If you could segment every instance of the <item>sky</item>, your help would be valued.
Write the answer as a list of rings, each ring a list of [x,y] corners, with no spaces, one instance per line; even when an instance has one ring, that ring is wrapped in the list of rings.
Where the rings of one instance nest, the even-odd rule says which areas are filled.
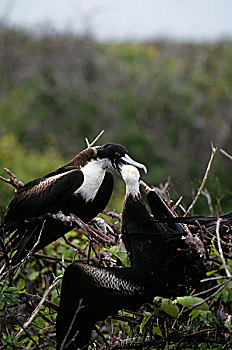
[[[36,0],[0,0],[0,19],[5,21],[10,25],[17,25],[25,27],[31,30],[40,29],[45,25],[50,26],[59,31],[67,30],[77,33],[82,33],[89,32],[95,37],[100,40],[151,40],[155,38],[160,38],[167,37],[171,39],[200,41],[209,40],[232,37],[232,0]]]

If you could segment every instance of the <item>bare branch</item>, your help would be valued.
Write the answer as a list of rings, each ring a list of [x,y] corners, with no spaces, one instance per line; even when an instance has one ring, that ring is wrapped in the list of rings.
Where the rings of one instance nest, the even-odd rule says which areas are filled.
[[[213,146],[212,142],[211,145],[212,149],[211,154],[211,156],[207,166],[206,171],[201,184],[195,197],[191,204],[183,216],[185,217],[185,216],[189,215],[189,214],[195,205],[199,198],[207,180],[212,164],[213,160],[217,150],[217,148]]]
[[[105,211],[105,209],[102,213],[105,215],[109,216],[116,219],[117,219],[120,223],[122,219],[122,215],[120,214],[118,214],[114,211],[116,210],[110,211]]]
[[[24,184],[24,183],[16,177],[16,175],[12,173],[9,169],[5,168],[3,169],[7,172],[6,173],[10,175],[10,179],[7,179],[1,176],[0,175],[0,180],[1,180],[11,185],[18,190],[25,185]]]
[[[87,146],[87,148],[89,148],[93,146],[98,140],[102,135],[104,132],[104,130],[102,130],[97,136],[90,144],[89,141],[87,137],[85,139]]]
[[[91,143],[89,146],[90,147],[92,147],[99,139],[102,135],[103,135],[104,131],[103,129]]]
[[[88,139],[89,138],[85,138],[86,144],[87,144],[87,148],[91,147],[90,146]]]
[[[192,310],[192,309],[201,305],[212,298],[214,296],[224,289],[227,284],[231,281],[232,277],[231,277],[226,280],[226,281],[219,285],[219,288],[212,294],[198,303],[194,305],[193,305],[186,310],[187,311]]]
[[[220,149],[220,152],[225,156],[231,160],[232,160],[232,155],[231,155],[224,150],[222,149]]]
[[[40,301],[42,300],[42,297],[38,296],[40,295],[36,295],[28,293],[27,294],[24,290],[24,293],[20,296]],[[52,310],[58,311],[59,306],[56,304],[50,301],[45,300],[43,304],[48,307],[54,309]]]
[[[218,248],[221,260],[225,270],[226,274],[228,278],[231,278],[231,275],[226,264],[222,249],[220,240],[220,236],[219,232],[220,228],[220,222],[223,220],[220,218],[217,219],[216,228],[216,235],[218,244]]]

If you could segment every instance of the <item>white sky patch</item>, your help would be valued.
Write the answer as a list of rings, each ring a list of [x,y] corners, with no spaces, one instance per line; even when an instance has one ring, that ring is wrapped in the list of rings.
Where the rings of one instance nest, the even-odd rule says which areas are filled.
[[[102,40],[151,39],[164,36],[178,39],[207,40],[212,40],[227,36],[232,36],[232,22],[231,18],[232,10],[232,0],[130,0],[42,0],[38,1],[28,0],[0,0],[0,18],[12,25],[18,25],[33,29],[37,28],[45,23],[50,24],[57,30],[67,30],[79,33],[83,33],[88,31],[97,38]]]

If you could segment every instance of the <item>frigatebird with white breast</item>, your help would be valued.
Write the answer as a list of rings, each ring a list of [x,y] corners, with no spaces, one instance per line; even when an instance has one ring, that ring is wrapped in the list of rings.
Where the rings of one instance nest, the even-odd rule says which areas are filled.
[[[57,350],[64,349],[72,350],[77,349],[87,349],[93,327],[96,321],[103,320],[108,316],[114,316],[119,309],[136,310],[146,302],[152,302],[154,296],[173,296],[178,293],[177,289],[184,279],[184,264],[185,258],[177,249],[185,245],[181,238],[182,234],[186,233],[180,224],[173,223],[169,226],[162,223],[156,223],[144,204],[139,188],[139,172],[135,167],[128,165],[120,165],[122,177],[126,184],[126,195],[123,208],[121,233],[130,261],[130,267],[120,268],[114,267],[110,268],[102,267],[97,267],[79,262],[70,264],[65,271],[62,284],[60,303],[57,318],[56,328],[57,332]],[[167,209],[166,204],[161,202],[160,212],[165,218]],[[166,244],[171,235],[175,243]]]
[[[11,261],[11,266],[14,266],[29,254],[38,251],[62,236],[72,228],[61,221],[51,218],[40,218],[47,213],[52,213],[56,214],[60,211],[65,215],[74,214],[85,222],[87,222],[104,210],[111,196],[114,184],[113,175],[109,172],[105,172],[109,168],[114,168],[120,173],[120,165],[124,163],[133,165],[142,168],[146,171],[145,166],[133,160],[128,154],[128,150],[122,145],[112,143],[108,143],[101,146],[89,147],[76,155],[69,163],[39,179],[36,179],[26,184],[18,191],[13,199],[10,203],[1,230],[1,234],[8,237],[10,243],[6,248],[9,252],[16,251]]]

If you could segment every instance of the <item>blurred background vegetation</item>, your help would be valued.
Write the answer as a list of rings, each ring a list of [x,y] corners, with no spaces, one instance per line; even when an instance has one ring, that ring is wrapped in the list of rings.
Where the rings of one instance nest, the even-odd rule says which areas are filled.
[[[91,140],[104,128],[105,132],[99,143],[114,142],[124,144],[133,158],[147,165],[149,171],[147,176],[142,178],[149,184],[156,185],[171,176],[171,193],[173,197],[184,196],[183,204],[188,205],[202,178],[211,152],[211,141],[217,147],[232,153],[231,133],[232,129],[232,41],[221,41],[216,43],[194,44],[161,41],[138,43],[99,43],[87,36],[79,36],[72,34],[58,34],[50,30],[37,34],[32,34],[22,30],[9,28],[2,24],[0,30],[0,174],[4,176],[3,166],[9,168],[24,182],[40,177],[62,165],[86,146],[84,138]],[[218,151],[207,184],[208,189],[212,196],[213,206],[219,205],[221,211],[232,210],[231,181],[231,162]],[[0,181],[0,205],[6,207],[13,195],[13,189]],[[109,207],[120,210],[124,191],[123,184],[117,186]],[[203,197],[194,211],[199,214],[208,214],[207,199]]]

